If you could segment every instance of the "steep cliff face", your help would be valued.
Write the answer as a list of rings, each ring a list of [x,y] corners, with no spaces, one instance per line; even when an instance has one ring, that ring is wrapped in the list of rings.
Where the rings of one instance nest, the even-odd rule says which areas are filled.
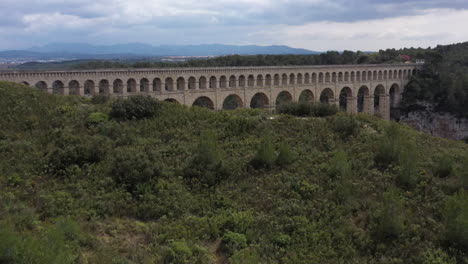
[[[456,140],[463,140],[468,138],[468,119],[456,117],[455,115],[448,113],[435,112],[433,105],[425,104],[419,109],[400,115],[400,121],[409,125],[415,129],[435,136]]]

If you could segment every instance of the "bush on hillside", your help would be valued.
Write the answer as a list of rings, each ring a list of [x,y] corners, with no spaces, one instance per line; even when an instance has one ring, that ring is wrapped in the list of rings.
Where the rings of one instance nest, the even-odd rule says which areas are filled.
[[[129,192],[135,193],[139,184],[146,183],[160,176],[160,170],[154,154],[152,152],[145,149],[131,148],[123,148],[115,150],[111,158],[111,165],[110,174],[118,184],[125,186]]]
[[[339,135],[342,139],[346,139],[357,134],[359,130],[359,124],[355,117],[350,115],[338,115],[333,119],[332,126],[333,131]]]
[[[252,160],[251,163],[252,166],[257,169],[263,168],[268,169],[272,168],[275,162],[277,157],[272,143],[270,138],[266,137],[261,141],[261,142],[257,150],[256,154]]]
[[[100,112],[93,112],[95,113],[91,113],[86,120],[86,126],[89,128],[104,123],[109,120],[109,116],[107,114]]]
[[[68,175],[68,169],[73,166],[77,166],[79,168],[89,164],[97,163],[104,159],[107,153],[108,148],[104,139],[98,137],[80,136],[73,135],[71,131],[57,130],[52,133],[53,147],[49,152],[46,157],[45,172],[50,175],[63,177]]]
[[[302,102],[290,102],[288,103],[284,103],[278,106],[277,111],[282,114],[287,114],[304,117],[309,116],[318,117],[322,117],[334,115],[338,112],[338,108],[334,105],[320,103]]]
[[[100,94],[98,95],[96,95],[91,98],[91,102],[94,104],[104,104],[109,101],[110,97],[111,96]]]
[[[407,144],[405,148],[400,155],[400,162],[399,160],[400,165],[397,172],[397,184],[403,188],[407,190],[412,190],[418,184],[420,177],[419,178],[418,163],[416,158],[417,152],[415,151],[415,147],[411,144]]]
[[[228,232],[223,236],[220,247],[218,251],[223,253],[228,256],[232,256],[235,252],[244,248],[247,246],[247,239],[245,235],[243,234],[236,233],[232,232]]]
[[[398,163],[400,159],[400,153],[401,155],[403,145],[405,144],[402,139],[401,131],[396,123],[392,123],[384,130],[384,136],[377,140],[377,147],[375,156],[374,160],[378,167],[382,168],[386,168],[390,165],[394,165]]]
[[[446,154],[442,154],[444,155],[439,155],[435,157],[434,165],[433,168],[433,172],[434,176],[436,176],[442,178],[448,177],[452,175],[454,171],[454,162],[452,157]]]
[[[296,158],[296,154],[289,148],[289,146],[283,143],[283,144],[280,145],[278,149],[278,155],[275,162],[278,166],[286,166],[292,164]]]
[[[444,210],[444,214],[446,233],[446,239],[453,245],[463,250],[468,251],[468,194],[462,190],[447,199]]]
[[[112,107],[110,113],[111,117],[117,120],[137,120],[154,117],[158,114],[160,107],[160,103],[155,99],[151,97],[147,96],[133,96],[126,99],[118,99],[112,103]]]
[[[216,136],[212,133],[204,133],[202,134],[193,158],[184,171],[184,178],[192,184],[200,184],[211,187],[218,184],[229,175],[222,161],[222,153],[218,146]]]
[[[384,193],[381,205],[377,210],[375,221],[374,235],[379,241],[384,241],[396,238],[404,231],[404,207],[403,202],[396,190],[391,190]]]

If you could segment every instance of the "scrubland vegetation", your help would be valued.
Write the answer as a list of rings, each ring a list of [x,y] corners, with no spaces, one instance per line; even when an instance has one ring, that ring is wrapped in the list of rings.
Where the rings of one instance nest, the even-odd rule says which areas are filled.
[[[385,263],[468,264],[468,146],[464,143],[431,137],[399,124],[364,115],[349,115],[318,106],[285,106],[286,110],[272,118],[263,110],[242,110],[215,112],[197,107],[190,108],[143,97],[120,100],[98,97],[91,99],[72,96],[64,97],[46,94],[25,86],[0,82],[0,253],[0,263],[66,264],[71,263]],[[330,115],[315,114],[319,108],[332,111]]]

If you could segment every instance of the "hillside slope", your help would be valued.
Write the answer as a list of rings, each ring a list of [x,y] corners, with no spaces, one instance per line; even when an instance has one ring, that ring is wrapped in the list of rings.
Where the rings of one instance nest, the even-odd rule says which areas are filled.
[[[0,263],[299,263],[468,263],[468,196],[462,189],[468,187],[468,146],[459,142],[435,138],[415,131],[405,126],[364,115],[351,116],[344,114],[323,118],[299,118],[287,115],[277,115],[271,118],[264,111],[250,110],[219,112],[138,98],[125,101],[107,101],[103,98],[63,97],[41,93],[25,86],[0,81],[0,238]]]

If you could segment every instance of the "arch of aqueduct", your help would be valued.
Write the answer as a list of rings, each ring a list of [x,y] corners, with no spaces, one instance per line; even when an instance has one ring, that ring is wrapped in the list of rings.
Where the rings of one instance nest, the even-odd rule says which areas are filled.
[[[362,112],[377,114],[389,120],[390,107],[398,104],[403,88],[419,66],[415,64],[389,64],[387,65],[336,65],[314,66],[256,67],[183,68],[165,69],[117,69],[61,71],[0,71],[0,80],[22,83],[54,94],[91,96],[101,94],[124,97],[140,94],[147,94],[160,100],[173,101],[190,106],[195,105],[208,107],[214,109],[255,108],[274,108],[278,104],[285,101],[309,101],[335,104],[351,113]]]

